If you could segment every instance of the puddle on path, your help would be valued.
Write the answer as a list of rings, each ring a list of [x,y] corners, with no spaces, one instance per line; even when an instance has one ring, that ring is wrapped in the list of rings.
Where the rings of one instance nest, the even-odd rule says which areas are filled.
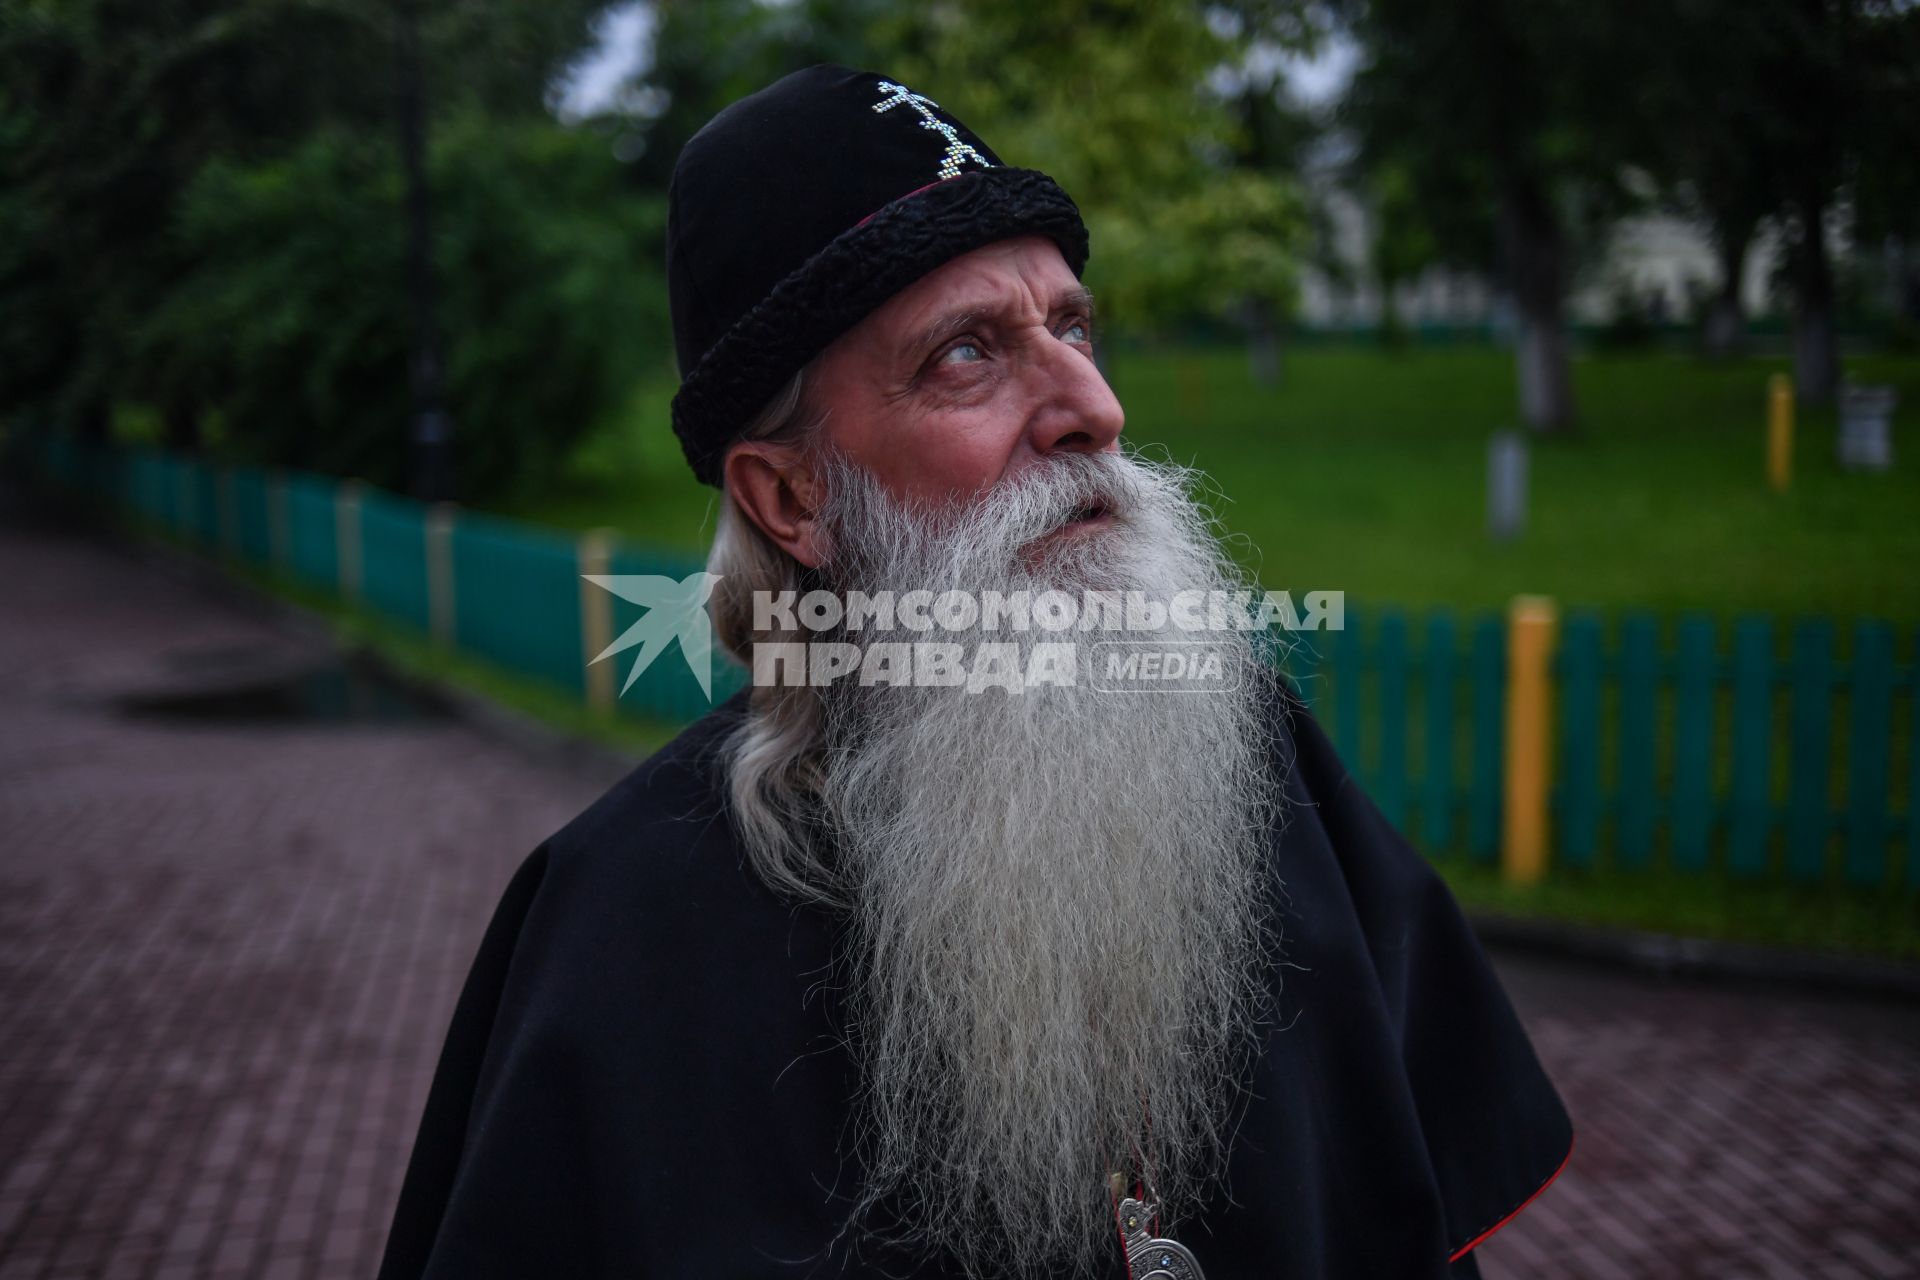
[[[446,720],[452,713],[438,699],[400,683],[368,664],[336,659],[290,671],[264,672],[204,685],[175,686],[161,691],[127,694],[114,700],[117,712],[139,719],[214,725],[269,725],[399,723]]]

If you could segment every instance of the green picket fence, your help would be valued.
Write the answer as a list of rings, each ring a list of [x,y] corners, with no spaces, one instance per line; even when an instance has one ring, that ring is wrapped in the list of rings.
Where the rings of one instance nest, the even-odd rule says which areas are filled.
[[[1489,862],[1498,854],[1502,798],[1506,654],[1504,622],[1494,615],[1464,619],[1437,611],[1417,624],[1401,611],[1365,612],[1349,602],[1342,631],[1294,636],[1281,665],[1326,726],[1341,754],[1388,818],[1431,850],[1463,850]]]
[[[89,450],[57,437],[42,445],[34,462],[49,479],[204,551],[287,576],[312,589],[339,594],[381,617],[525,677],[583,697],[589,684],[578,540],[542,526],[451,509],[437,515],[422,503],[356,483],[306,473],[204,463],[141,449]],[[613,705],[614,712],[644,719],[689,722],[711,705],[685,663],[670,655],[649,667]],[[691,557],[615,543],[609,572],[683,577],[702,566]],[[714,672],[715,702],[744,684],[744,674],[719,665]],[[615,636],[641,616],[638,606],[612,601]]]
[[[1910,892],[1920,890],[1919,654],[1886,623],[1744,618],[1726,627],[1706,617],[1573,615],[1561,625],[1551,675],[1550,847],[1558,865],[1630,874],[1658,867],[1800,883],[1838,882]],[[597,693],[586,661],[606,640],[590,633],[581,577],[587,542],[540,526],[424,505],[355,483],[306,474],[212,465],[148,450],[87,451],[58,438],[37,452],[42,474],[207,551],[285,573],[502,667],[590,699]],[[1502,616],[1364,609],[1348,603],[1344,630],[1293,636],[1279,659],[1383,813],[1429,852],[1457,851],[1488,862],[1500,856],[1507,793],[1508,623]],[[668,655],[613,701],[621,713],[685,723],[711,705],[684,664]],[[701,567],[692,559],[616,542],[603,546],[605,573],[683,576]],[[639,608],[611,596],[603,606],[614,637],[639,618]],[[714,701],[742,686],[745,673],[716,664]]]
[[[1562,624],[1553,668],[1552,851],[1558,865],[1636,873],[1657,867],[1808,884],[1826,882],[1920,890],[1919,652],[1885,623],[1741,618],[1728,627],[1701,615],[1670,620],[1636,612],[1612,620],[1577,613]],[[1359,778],[1387,816],[1430,851],[1461,850],[1489,862],[1500,852],[1507,672],[1504,618],[1362,610],[1349,603],[1344,631],[1300,639],[1284,663]]]

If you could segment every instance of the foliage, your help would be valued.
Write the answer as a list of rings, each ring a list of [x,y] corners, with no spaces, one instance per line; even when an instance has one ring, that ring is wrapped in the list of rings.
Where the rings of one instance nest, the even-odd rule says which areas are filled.
[[[1370,0],[1359,8],[1358,29],[1367,56],[1350,95],[1348,118],[1362,139],[1362,163],[1371,169],[1398,171],[1384,195],[1400,198],[1399,213],[1417,207],[1442,259],[1500,277],[1515,305],[1520,325],[1517,366],[1523,420],[1538,430],[1567,430],[1575,417],[1566,338],[1565,298],[1580,251],[1600,245],[1604,229],[1625,207],[1627,190],[1618,180],[1632,134],[1633,103],[1623,102],[1618,74],[1644,29],[1645,0],[1593,5],[1573,0],[1488,0],[1466,21],[1449,9],[1413,0]]]
[[[44,419],[98,434],[129,405],[149,405],[177,444],[192,444],[215,406],[205,399],[234,361],[178,364],[183,352],[216,347],[225,334],[168,334],[158,316],[191,314],[182,294],[203,298],[235,289],[238,245],[220,245],[220,280],[201,279],[200,239],[180,225],[188,196],[214,173],[272,172],[321,137],[373,140],[394,133],[399,36],[412,7],[371,0],[0,0],[0,337],[8,356],[0,371],[0,412]],[[586,20],[605,0],[459,0],[420,14],[419,70],[438,112],[506,121],[543,119],[545,86],[586,35]],[[309,296],[342,294],[327,257],[309,254],[298,290]],[[346,212],[337,193],[307,194],[366,233],[361,260],[392,233],[366,224],[367,210]],[[310,310],[309,351],[343,345],[322,312]],[[256,236],[240,240],[265,254],[275,279],[288,288],[287,257]],[[369,149],[355,162],[362,192],[379,157]],[[255,386],[221,393],[267,401],[275,387]],[[227,422],[234,432],[280,430],[248,419]],[[381,357],[374,349],[354,358],[363,373]],[[344,422],[329,420],[323,435],[354,434]],[[352,321],[367,300],[344,297]],[[386,289],[399,294],[405,278],[395,269]],[[285,215],[296,221],[298,200],[286,196]]]
[[[892,6],[888,0],[791,0],[777,5],[758,0],[657,0],[653,7],[656,23],[650,62],[640,71],[615,113],[637,142],[634,172],[637,183],[662,191],[667,189],[675,160],[687,140],[724,107],[789,73],[825,61],[857,67],[881,65],[882,56],[871,34]]]
[[[1304,225],[1300,196],[1289,177],[1235,161],[1242,138],[1230,105],[1209,87],[1209,76],[1231,68],[1238,48],[1200,5],[1148,0],[1082,0],[1041,6],[1021,0],[970,0],[905,9],[886,33],[904,78],[946,101],[1012,163],[1041,169],[1054,176],[1082,207],[1095,247],[1088,274],[1106,315],[1137,327],[1184,314],[1228,310],[1248,297],[1289,302]]]
[[[1569,0],[1500,0],[1481,6],[1472,22],[1445,8],[1404,0],[1372,0],[1360,9],[1356,27],[1366,55],[1346,105],[1345,121],[1359,132],[1364,169],[1392,168],[1393,195],[1426,209],[1426,228],[1442,261],[1496,273],[1502,268],[1496,223],[1503,194],[1518,187],[1539,192],[1578,241],[1589,241],[1632,201],[1618,181],[1620,163],[1629,158],[1635,107],[1622,91],[1623,69],[1634,65],[1633,43],[1643,34],[1644,5],[1635,0],[1600,7]]]
[[[385,139],[324,132],[278,160],[250,166],[216,162],[200,174],[182,199],[178,250],[199,265],[139,329],[139,344],[168,375],[160,394],[191,399],[219,413],[244,455],[399,485],[405,465],[410,317],[404,292],[400,172]],[[472,115],[445,123],[432,159],[443,328],[449,337],[448,398],[455,421],[461,493],[498,492],[514,483],[537,484],[548,466],[622,396],[635,364],[652,358],[666,340],[655,246],[662,231],[660,202],[623,191],[620,172],[593,137],[534,120],[512,125]]]
[[[128,329],[189,268],[164,250],[165,228],[179,191],[209,154],[271,150],[326,116],[363,119],[345,73],[369,48],[316,7],[158,0],[148,5],[91,0],[57,3],[11,0],[0,22],[0,118],[7,122],[0,151],[0,219],[13,230],[0,274],[0,325],[12,357],[0,379],[0,407],[12,410],[43,408],[62,418],[104,419],[106,406],[143,375],[127,346]]]
[[[1920,6],[1896,5],[1874,15],[1863,43],[1870,53],[1872,74],[1864,89],[1860,117],[1853,130],[1855,156],[1852,182],[1857,220],[1856,232],[1861,242],[1870,244],[1888,236],[1901,237],[1909,246],[1920,245],[1920,163],[1915,160],[1914,141],[1920,137]],[[1920,321],[1920,287],[1916,287],[1911,320]]]
[[[1913,210],[1920,191],[1920,166],[1913,163],[1912,142],[1920,116],[1920,10],[1884,0],[1681,0],[1659,14],[1662,37],[1625,51],[1634,93],[1604,116],[1619,158],[1632,161],[1658,182],[1668,203],[1708,224],[1722,264],[1721,311],[1738,313],[1738,275],[1757,225],[1773,217],[1788,231],[1787,282],[1802,326],[1823,325],[1830,367],[1835,288],[1825,254],[1812,232],[1843,199],[1853,207],[1857,242],[1870,245],[1884,236],[1920,234]]]
[[[663,186],[680,145],[715,111],[788,71],[823,60],[883,70],[939,101],[980,133],[1007,162],[1048,172],[1079,202],[1094,240],[1089,279],[1101,299],[1103,318],[1141,325],[1198,312],[1228,312],[1247,296],[1290,300],[1303,222],[1299,199],[1288,175],[1241,162],[1241,135],[1228,103],[1208,84],[1258,31],[1289,32],[1299,5],[1283,2],[1217,6],[1149,0],[1077,0],[1045,6],[1013,0],[946,0],[914,7],[869,0],[803,0],[777,7],[750,0],[661,3],[654,59],[631,97],[647,107],[630,125],[645,132],[644,178]],[[1224,35],[1209,19],[1230,10],[1237,25]]]
[[[1440,242],[1431,223],[1424,217],[1419,193],[1406,165],[1388,158],[1375,166],[1368,175],[1369,201],[1374,214],[1369,265],[1381,291],[1383,307],[1382,332],[1394,344],[1405,338],[1395,301],[1395,289],[1441,259]]]

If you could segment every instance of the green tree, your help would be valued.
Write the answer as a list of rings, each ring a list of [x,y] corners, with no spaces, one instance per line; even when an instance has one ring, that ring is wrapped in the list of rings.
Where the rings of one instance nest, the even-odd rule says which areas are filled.
[[[1470,267],[1493,268],[1513,301],[1517,323],[1517,382],[1521,418],[1537,432],[1563,432],[1575,423],[1565,300],[1580,248],[1599,241],[1601,230],[1629,201],[1617,178],[1628,153],[1634,104],[1622,89],[1622,68],[1630,65],[1633,43],[1644,37],[1644,7],[1631,0],[1597,6],[1568,0],[1488,0],[1469,15],[1417,0],[1370,0],[1356,8],[1355,28],[1367,54],[1349,97],[1349,117],[1362,139],[1364,165],[1372,169],[1392,166],[1410,190],[1394,197],[1429,212],[1428,224],[1441,257]]]
[[[17,232],[0,251],[0,331],[9,355],[0,370],[0,413],[37,415],[99,436],[117,404],[151,405],[176,445],[193,445],[210,409],[211,376],[178,363],[192,336],[166,332],[154,317],[186,314],[173,300],[209,289],[181,219],[188,195],[211,169],[274,165],[321,133],[385,139],[396,132],[397,29],[394,8],[377,0],[0,0],[0,228]],[[506,121],[544,120],[547,85],[586,38],[588,19],[605,0],[464,0],[434,7],[420,22],[422,71],[436,110]],[[316,351],[333,341],[322,314],[303,338]],[[227,430],[241,435],[255,424],[229,419]],[[229,255],[222,260],[227,282],[238,267]],[[403,433],[405,414],[383,426]],[[385,288],[405,289],[397,270]]]
[[[163,0],[8,0],[0,18],[0,206],[24,234],[11,240],[0,273],[0,330],[8,335],[9,360],[0,373],[0,406],[9,412],[38,411],[101,433],[114,400],[142,393],[149,374],[129,341],[134,323],[162,300],[191,266],[169,251],[166,232],[180,191],[209,156],[262,154],[295,139],[321,119],[373,121],[351,73],[373,54],[371,44],[319,7]],[[171,400],[158,405],[177,441],[191,439],[195,406]]]
[[[1909,340],[1920,336],[1920,160],[1915,159],[1914,139],[1920,138],[1920,9],[1909,5],[1879,18],[1876,37],[1877,67],[1866,104],[1853,183],[1856,242],[1863,246],[1884,245],[1890,267],[1888,304],[1894,320]]]
[[[1052,174],[1081,206],[1095,246],[1088,274],[1108,319],[1139,329],[1195,313],[1262,314],[1290,305],[1305,222],[1300,193],[1290,174],[1250,162],[1243,123],[1235,118],[1232,95],[1209,82],[1233,77],[1246,42],[1284,33],[1293,5],[1247,5],[1217,9],[1158,0],[1079,0],[1040,6],[1021,0],[971,0],[907,9],[877,27],[876,47],[904,78],[945,101],[1012,161]]]
[[[877,0],[802,0],[775,6],[755,0],[661,0],[650,65],[640,71],[626,96],[630,113],[620,124],[638,144],[637,176],[664,189],[681,146],[716,111],[788,72],[823,60],[886,71],[940,101],[980,132],[1008,162],[1049,171],[1073,195],[1088,223],[1094,247],[1088,278],[1100,296],[1103,324],[1141,330],[1202,313],[1229,314],[1259,325],[1291,305],[1304,214],[1289,167],[1255,160],[1229,81],[1249,43],[1300,40],[1305,0],[1245,0],[1219,5],[1142,0],[1072,0],[1047,6],[1012,0],[941,0],[911,7]]]
[[[1365,176],[1369,205],[1374,215],[1368,262],[1382,298],[1382,336],[1392,344],[1405,338],[1395,299],[1398,287],[1441,259],[1439,244],[1428,218],[1423,214],[1412,178],[1404,167],[1389,160],[1377,165]]]
[[[253,165],[222,163],[205,168],[184,195],[177,248],[199,265],[140,328],[138,341],[179,385],[164,391],[205,405],[226,428],[239,455],[401,485],[407,475],[408,357],[412,319],[402,282],[405,251],[402,180],[390,138],[325,130],[283,157]],[[459,493],[484,495],[539,482],[573,442],[621,400],[637,365],[667,344],[658,252],[665,212],[661,200],[631,193],[597,137],[534,119],[506,122],[476,113],[444,121],[432,157],[443,324],[451,335],[446,394],[461,431],[455,457]]]
[[[1739,332],[1737,283],[1756,225],[1776,217],[1786,232],[1785,277],[1792,296],[1795,381],[1802,400],[1830,401],[1841,374],[1836,332],[1837,290],[1827,228],[1836,210],[1851,206],[1856,244],[1912,232],[1920,171],[1911,144],[1920,123],[1920,12],[1888,0],[1685,0],[1670,14],[1665,39],[1649,52],[1642,76],[1652,109],[1643,114],[1650,167],[1711,227],[1721,267],[1721,292],[1708,321],[1708,350],[1725,351]]]
[[[1830,213],[1849,196],[1859,200],[1867,217],[1859,229],[1870,232],[1911,220],[1896,213],[1903,192],[1913,192],[1916,58],[1920,53],[1916,15],[1904,0],[1787,0],[1778,7],[1790,55],[1771,71],[1784,122],[1768,157],[1770,180],[1788,228],[1786,268],[1794,299],[1793,351],[1797,395],[1809,403],[1831,402],[1838,387],[1841,370],[1836,330],[1836,286],[1826,230]]]
[[[1635,71],[1643,109],[1635,116],[1642,133],[1634,149],[1674,205],[1707,226],[1719,274],[1703,327],[1703,348],[1710,357],[1725,358],[1742,349],[1745,327],[1740,287],[1758,227],[1781,203],[1770,183],[1771,160],[1792,133],[1794,105],[1773,82],[1794,55],[1792,28],[1781,0],[1680,0],[1668,14],[1661,41],[1650,43]]]
[[[1314,54],[1336,21],[1321,5],[1290,0],[1238,0],[1213,10],[1209,22],[1217,32],[1223,31],[1235,45],[1234,61],[1209,78],[1223,96],[1233,124],[1231,159],[1234,171],[1256,174],[1267,191],[1269,228],[1261,243],[1275,260],[1243,277],[1262,284],[1245,292],[1241,308],[1248,332],[1251,373],[1258,384],[1273,385],[1280,379],[1282,319],[1296,307],[1298,267],[1307,262],[1336,279],[1345,273],[1335,246],[1336,233],[1329,207],[1311,193],[1304,177],[1325,134],[1326,112],[1297,102],[1281,69],[1283,57]]]

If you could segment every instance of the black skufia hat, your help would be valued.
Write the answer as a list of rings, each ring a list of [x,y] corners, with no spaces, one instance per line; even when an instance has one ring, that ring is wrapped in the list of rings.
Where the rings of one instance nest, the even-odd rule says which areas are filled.
[[[672,405],[673,427],[698,478],[717,487],[725,450],[778,391],[814,357],[898,291],[955,257],[1009,237],[1036,234],[1052,238],[1077,276],[1088,258],[1087,234],[1074,202],[1044,173],[1005,166],[977,136],[931,101],[880,75],[825,64],[797,72],[723,110],[686,144],[674,168],[667,225],[669,298],[682,385]]]

